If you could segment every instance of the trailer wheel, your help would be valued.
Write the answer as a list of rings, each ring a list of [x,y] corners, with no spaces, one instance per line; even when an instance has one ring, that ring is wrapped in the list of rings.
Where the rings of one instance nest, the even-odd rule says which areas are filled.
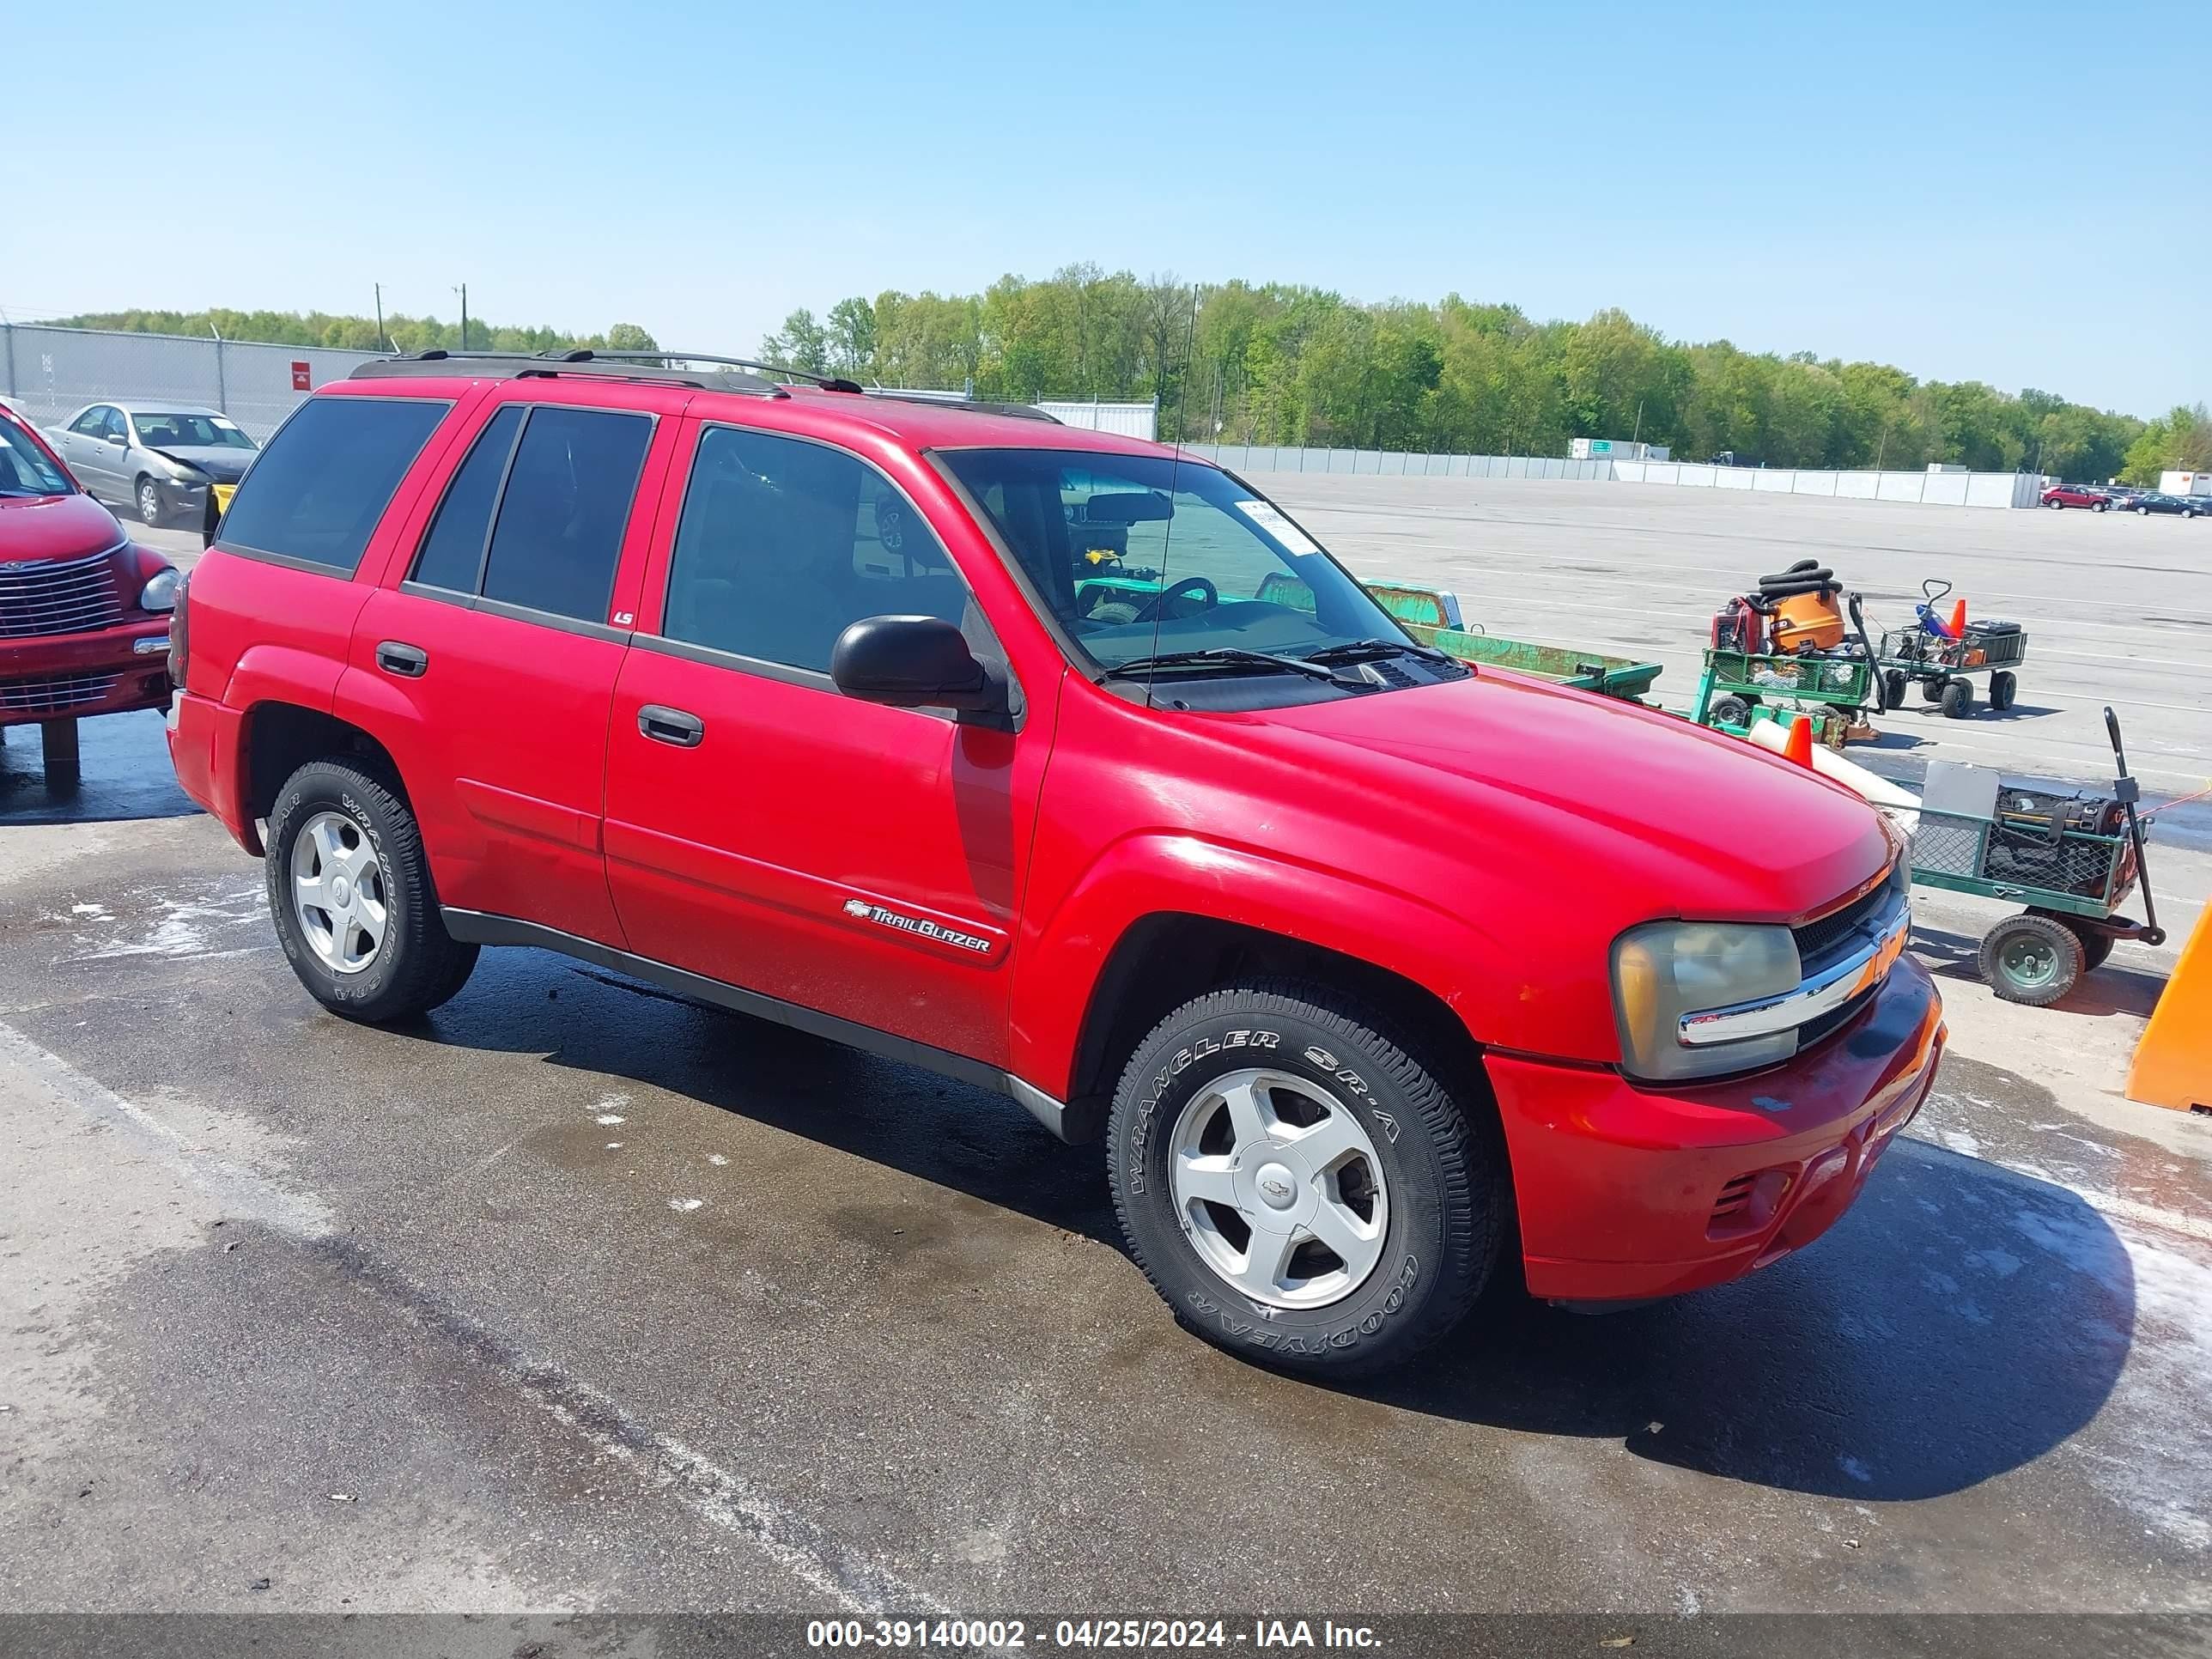
[[[1999,999],[2030,1006],[2045,1006],[2060,1000],[2074,988],[2085,968],[2085,950],[2077,933],[2051,917],[2030,913],[2005,919],[1990,930],[1978,949],[1978,964],[1981,975]]]
[[[2028,915],[2047,918],[2067,928],[2081,944],[2083,958],[2082,972],[2094,971],[2107,960],[2116,942],[2115,936],[2107,929],[2096,926],[2085,918],[2031,906]]]
[[[2013,707],[2016,693],[2016,676],[2010,672],[2000,671],[1991,674],[1987,699],[1992,710],[2002,712]]]
[[[1709,715],[1714,722],[1741,727],[1747,727],[1751,716],[1751,704],[1741,696],[1730,694],[1716,700],[1709,708]]]
[[[1947,681],[1940,678],[1922,679],[1918,682],[1921,696],[1924,702],[1933,704],[1941,702]]]
[[[1905,699],[1908,678],[1902,670],[1893,669],[1885,672],[1882,677],[1883,695],[1881,706],[1885,710],[1902,708]]]
[[[1942,712],[1946,718],[1959,719],[1966,717],[1972,708],[1974,698],[1973,688],[1971,682],[1965,679],[1953,679],[1943,686],[1941,697]]]

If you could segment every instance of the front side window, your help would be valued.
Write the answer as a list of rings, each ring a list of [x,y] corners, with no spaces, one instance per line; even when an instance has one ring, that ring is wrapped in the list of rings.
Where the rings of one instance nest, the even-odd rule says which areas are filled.
[[[674,548],[662,632],[666,638],[784,666],[826,674],[836,640],[851,623],[878,615],[928,615],[981,632],[981,617],[970,617],[968,589],[930,527],[881,474],[854,456],[817,443],[742,428],[715,427],[701,435]]]
[[[76,493],[63,469],[58,467],[28,433],[5,413],[0,411],[0,495],[37,496],[67,495]]]
[[[945,451],[940,459],[985,512],[1066,635],[1094,665],[1109,670],[1160,653],[1239,649],[1303,659],[1370,641],[1406,646],[1405,635],[1347,572],[1274,507],[1211,465],[1168,458],[1053,450]]]
[[[288,421],[252,465],[222,521],[220,545],[295,560],[351,575],[397,487],[451,405],[447,402],[378,397],[323,396],[311,398]]]

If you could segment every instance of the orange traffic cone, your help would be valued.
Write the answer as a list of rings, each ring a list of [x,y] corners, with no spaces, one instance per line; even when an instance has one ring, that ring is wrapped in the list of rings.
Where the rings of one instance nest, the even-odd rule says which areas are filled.
[[[1966,607],[1963,598],[1955,601],[1949,624],[1949,635],[1954,640],[1963,640],[1966,619]]]
[[[1785,758],[1808,769],[1813,768],[1813,723],[1810,718],[1801,714],[1793,720],[1787,733],[1784,754]]]

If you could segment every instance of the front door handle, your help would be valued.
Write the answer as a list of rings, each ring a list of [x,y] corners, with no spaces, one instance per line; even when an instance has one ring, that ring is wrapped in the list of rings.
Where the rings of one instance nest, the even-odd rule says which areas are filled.
[[[703,741],[704,724],[697,716],[682,710],[662,705],[644,705],[639,709],[638,724],[641,734],[649,739],[684,748],[696,748]]]
[[[403,678],[422,678],[427,671],[428,653],[420,647],[402,641],[384,641],[376,647],[376,660],[380,668],[387,672]]]

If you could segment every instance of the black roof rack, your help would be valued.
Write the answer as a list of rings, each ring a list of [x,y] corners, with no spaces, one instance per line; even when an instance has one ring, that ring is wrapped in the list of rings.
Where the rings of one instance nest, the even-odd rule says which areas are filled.
[[[927,404],[1061,424],[1055,416],[1032,405],[972,399],[957,394],[862,385],[851,380],[747,359],[668,349],[624,350],[580,348],[532,353],[433,348],[410,356],[375,359],[358,365],[348,378],[415,378],[465,374],[515,378],[581,374],[659,382],[768,397],[788,396],[776,380],[805,383],[825,391]]]
[[[878,386],[860,388],[867,397],[896,401],[902,401],[1042,422],[1054,424],[1063,424],[1057,417],[1034,405],[981,400],[954,395],[900,388]]]
[[[772,380],[734,368],[684,368],[666,367],[667,360],[684,361],[682,354],[666,352],[611,353],[580,349],[538,354],[475,350],[453,351],[436,347],[412,356],[373,360],[356,366],[349,379],[412,378],[472,374],[514,378],[549,377],[579,374],[659,382],[766,397],[787,396]]]

